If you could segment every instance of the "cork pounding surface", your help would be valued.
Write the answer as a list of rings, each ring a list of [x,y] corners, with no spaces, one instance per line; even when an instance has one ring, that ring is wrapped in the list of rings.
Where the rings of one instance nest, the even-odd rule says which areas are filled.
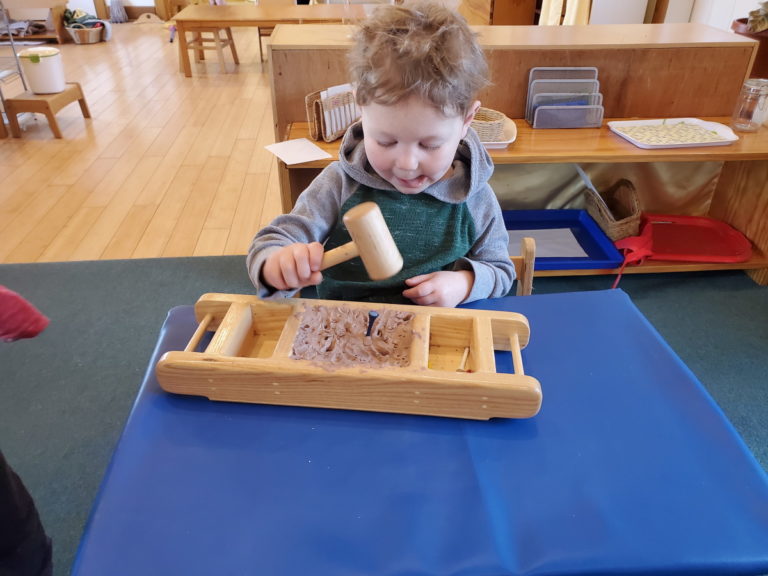
[[[413,334],[412,325],[413,313],[388,309],[377,310],[373,304],[370,311],[378,312],[379,316],[373,323],[370,336],[366,336],[369,322],[368,310],[354,309],[343,305],[338,307],[318,306],[306,306],[301,314],[298,331],[294,340],[291,358],[317,362],[328,363],[329,368],[336,367],[364,366],[376,368],[390,366],[403,367],[410,363],[410,351]]]

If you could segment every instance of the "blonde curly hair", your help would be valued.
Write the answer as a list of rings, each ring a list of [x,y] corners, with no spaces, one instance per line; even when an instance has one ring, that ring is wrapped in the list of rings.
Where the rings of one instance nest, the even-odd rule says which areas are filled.
[[[354,38],[355,42],[349,54],[349,69],[352,82],[356,89],[356,104],[364,106],[371,103],[390,105],[417,95],[447,115],[466,114],[480,90],[489,84],[487,62],[475,34],[461,15],[436,1],[415,0],[401,5],[387,5],[377,8],[371,16],[360,24]]]

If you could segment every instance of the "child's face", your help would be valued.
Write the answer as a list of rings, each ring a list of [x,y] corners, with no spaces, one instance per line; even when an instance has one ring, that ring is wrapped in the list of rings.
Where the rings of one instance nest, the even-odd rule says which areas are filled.
[[[416,96],[393,105],[386,106],[374,103],[361,107],[365,149],[369,162],[376,172],[403,194],[417,194],[446,175],[452,164],[459,142],[466,134],[479,102],[474,103],[466,117],[459,115],[447,117],[432,105]]]

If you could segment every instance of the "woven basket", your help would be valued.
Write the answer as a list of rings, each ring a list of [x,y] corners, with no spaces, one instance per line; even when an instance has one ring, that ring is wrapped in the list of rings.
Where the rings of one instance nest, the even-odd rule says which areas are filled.
[[[480,138],[481,142],[499,142],[503,140],[503,130],[505,118],[504,114],[495,110],[480,107],[478,110],[471,124],[472,128],[477,132]]]
[[[66,29],[76,44],[93,44],[101,41],[103,28],[99,27],[90,28],[82,27],[67,27]]]
[[[586,189],[585,207],[590,216],[594,219],[610,239],[614,241],[638,234],[641,220],[641,213],[635,187],[630,180],[621,179],[607,190],[600,194],[589,188]]]
[[[313,140],[331,142],[343,136],[349,126],[355,122],[357,118],[353,116],[352,112],[357,111],[352,91],[338,94],[325,99],[321,99],[321,90],[306,95],[305,102],[307,117],[310,127],[310,135]],[[331,113],[336,109],[344,121],[343,125],[334,130],[326,124],[325,117],[326,111]]]

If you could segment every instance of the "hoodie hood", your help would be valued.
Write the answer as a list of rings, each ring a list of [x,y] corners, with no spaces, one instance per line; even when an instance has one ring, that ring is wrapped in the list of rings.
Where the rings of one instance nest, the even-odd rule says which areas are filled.
[[[461,140],[454,159],[452,176],[439,181],[426,188],[422,193],[430,195],[442,201],[454,204],[464,203],[472,193],[486,185],[493,172],[493,163],[475,131],[470,127],[465,138]],[[339,161],[343,170],[349,177],[363,185],[374,189],[385,190],[396,190],[393,186],[374,171],[367,159],[363,142],[363,124],[359,121],[349,128],[343,138],[339,154]]]

